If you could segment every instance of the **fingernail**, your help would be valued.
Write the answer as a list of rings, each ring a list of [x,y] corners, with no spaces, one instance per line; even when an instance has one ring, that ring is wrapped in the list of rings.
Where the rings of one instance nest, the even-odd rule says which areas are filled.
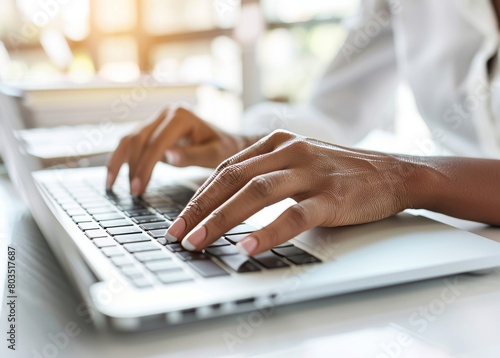
[[[165,238],[167,242],[172,243],[177,242],[178,240],[177,238],[171,235],[167,232],[166,234],[165,232]]]
[[[206,237],[206,227],[203,225],[197,229],[185,238],[182,242],[182,246],[187,250],[191,251],[196,250],[196,247],[200,246]]]
[[[252,236],[248,236],[248,237],[239,242],[236,246],[237,249],[243,254],[248,256],[256,249],[258,245],[258,241],[256,237]]]
[[[106,190],[110,190],[111,189],[114,177],[112,174],[108,173],[106,181]]]
[[[185,231],[186,227],[186,223],[184,219],[182,218],[177,218],[167,231],[166,235],[167,234],[171,237],[175,239],[174,242],[177,241],[184,231]],[[168,240],[168,236],[165,236],[167,240]]]
[[[141,183],[140,179],[136,177],[136,178],[133,179],[130,185],[130,189],[132,196],[137,196],[139,195],[139,191],[140,189]]]
[[[171,151],[167,151],[166,154],[167,162],[170,164],[175,165],[179,163],[179,154],[176,152]]]

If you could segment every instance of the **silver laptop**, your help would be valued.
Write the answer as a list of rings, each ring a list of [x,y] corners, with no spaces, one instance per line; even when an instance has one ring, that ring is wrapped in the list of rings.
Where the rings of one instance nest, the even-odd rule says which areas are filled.
[[[178,169],[164,165],[157,168],[147,192],[142,198],[135,200],[129,196],[126,175],[120,178],[113,193],[104,191],[105,168],[33,170],[35,163],[23,150],[12,124],[21,120],[14,98],[3,93],[0,97],[0,139],[3,145],[3,155],[11,177],[23,195],[48,243],[83,298],[97,327],[122,331],[138,331],[181,324],[250,311],[257,311],[266,316],[280,305],[459,273],[484,270],[500,265],[500,244],[422,217],[405,213],[371,224],[332,229],[319,228],[308,231],[266,253],[250,258],[240,255],[233,245],[250,233],[273,219],[291,203],[285,201],[267,208],[228,232],[202,253],[186,252],[178,243],[168,244],[163,237],[166,230],[188,201],[196,188],[209,172],[199,168]]]

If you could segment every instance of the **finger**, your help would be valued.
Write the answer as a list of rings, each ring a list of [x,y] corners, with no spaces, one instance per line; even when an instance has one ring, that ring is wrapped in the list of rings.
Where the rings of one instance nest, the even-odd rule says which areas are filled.
[[[171,148],[166,151],[166,162],[172,165],[179,167],[192,166],[190,165],[202,166],[206,167],[208,162],[209,163],[213,162],[213,158],[218,156],[218,150],[217,143],[213,142],[203,145],[192,145],[184,147],[177,147]]]
[[[183,247],[189,250],[201,250],[219,238],[228,231],[242,222],[263,208],[289,197],[293,197],[296,193],[305,191],[309,186],[308,181],[297,180],[296,175],[293,170],[283,170],[258,176],[249,181],[247,185],[217,209],[199,226],[186,236],[182,242]]]
[[[155,165],[159,161],[164,157],[165,149],[170,147],[176,143],[181,138],[187,135],[190,131],[192,127],[191,123],[182,119],[186,119],[180,116],[176,116],[169,120],[166,124],[145,147],[131,184],[132,195],[140,195],[145,191]]]
[[[253,178],[265,174],[281,170],[288,165],[289,158],[281,152],[272,152],[249,159],[243,162],[228,166],[219,173],[209,184],[205,190],[191,200],[173,224],[168,231],[168,240],[181,239],[211,213],[229,199],[249,182]]]
[[[211,176],[203,183],[201,187],[197,190],[192,199],[196,198],[203,193],[208,186],[220,175],[222,171],[226,170],[230,166],[238,164],[255,157],[268,153],[272,151],[274,147],[272,143],[265,138],[263,138],[252,145],[229,158],[219,165]]]
[[[290,207],[286,210],[273,222],[262,229],[251,234],[237,244],[237,248],[244,253],[250,256],[269,250],[276,246],[289,240],[307,230],[320,225],[325,221],[324,217],[326,211],[322,209],[321,201],[314,197],[304,200]]]
[[[129,177],[130,181],[135,177],[138,165],[144,153],[143,153],[146,145],[156,129],[158,128],[168,115],[171,110],[166,108],[161,110],[159,114],[152,118],[154,118],[150,123],[146,125],[135,135],[133,135],[128,150]]]
[[[123,138],[120,142],[118,146],[115,150],[111,155],[108,161],[107,166],[107,170],[106,189],[109,190],[111,189],[115,182],[120,169],[124,162],[126,161],[128,152],[128,139]]]

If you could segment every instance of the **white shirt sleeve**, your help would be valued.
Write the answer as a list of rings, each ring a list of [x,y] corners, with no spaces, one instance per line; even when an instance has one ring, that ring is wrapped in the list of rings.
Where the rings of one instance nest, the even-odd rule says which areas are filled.
[[[386,128],[394,122],[394,100],[398,78],[391,22],[391,14],[386,1],[376,0],[366,0],[338,54],[333,60],[322,77],[316,85],[311,98],[307,104],[300,106],[264,103],[256,106],[245,113],[242,123],[242,130],[246,133],[268,133],[275,129],[286,129],[304,135],[326,141],[346,145],[352,145],[359,141],[373,128]]]

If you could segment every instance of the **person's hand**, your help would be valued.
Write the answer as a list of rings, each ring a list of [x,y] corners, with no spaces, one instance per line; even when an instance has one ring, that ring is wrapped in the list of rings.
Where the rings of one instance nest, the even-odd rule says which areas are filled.
[[[106,189],[111,189],[122,165],[128,162],[131,194],[135,196],[143,194],[150,179],[153,170],[156,163],[162,160],[176,166],[184,166],[195,165],[214,168],[225,159],[245,148],[255,141],[248,137],[232,135],[210,125],[185,108],[171,106],[161,112],[157,118],[143,126],[134,132],[122,138],[117,148],[111,156],[107,166],[108,172],[106,183]]]
[[[277,131],[223,162],[197,192],[193,198],[167,232],[166,238],[170,241],[182,241],[182,245],[189,250],[202,250],[230,230],[261,209],[286,198],[293,198],[297,203],[290,207],[271,224],[251,234],[239,243],[239,248],[249,255],[260,253],[288,240],[302,232],[316,226],[335,227],[370,222],[389,217],[413,205],[406,186],[411,181],[416,181],[414,174],[418,165],[412,162],[411,157],[386,154],[342,147],[282,131]]]

